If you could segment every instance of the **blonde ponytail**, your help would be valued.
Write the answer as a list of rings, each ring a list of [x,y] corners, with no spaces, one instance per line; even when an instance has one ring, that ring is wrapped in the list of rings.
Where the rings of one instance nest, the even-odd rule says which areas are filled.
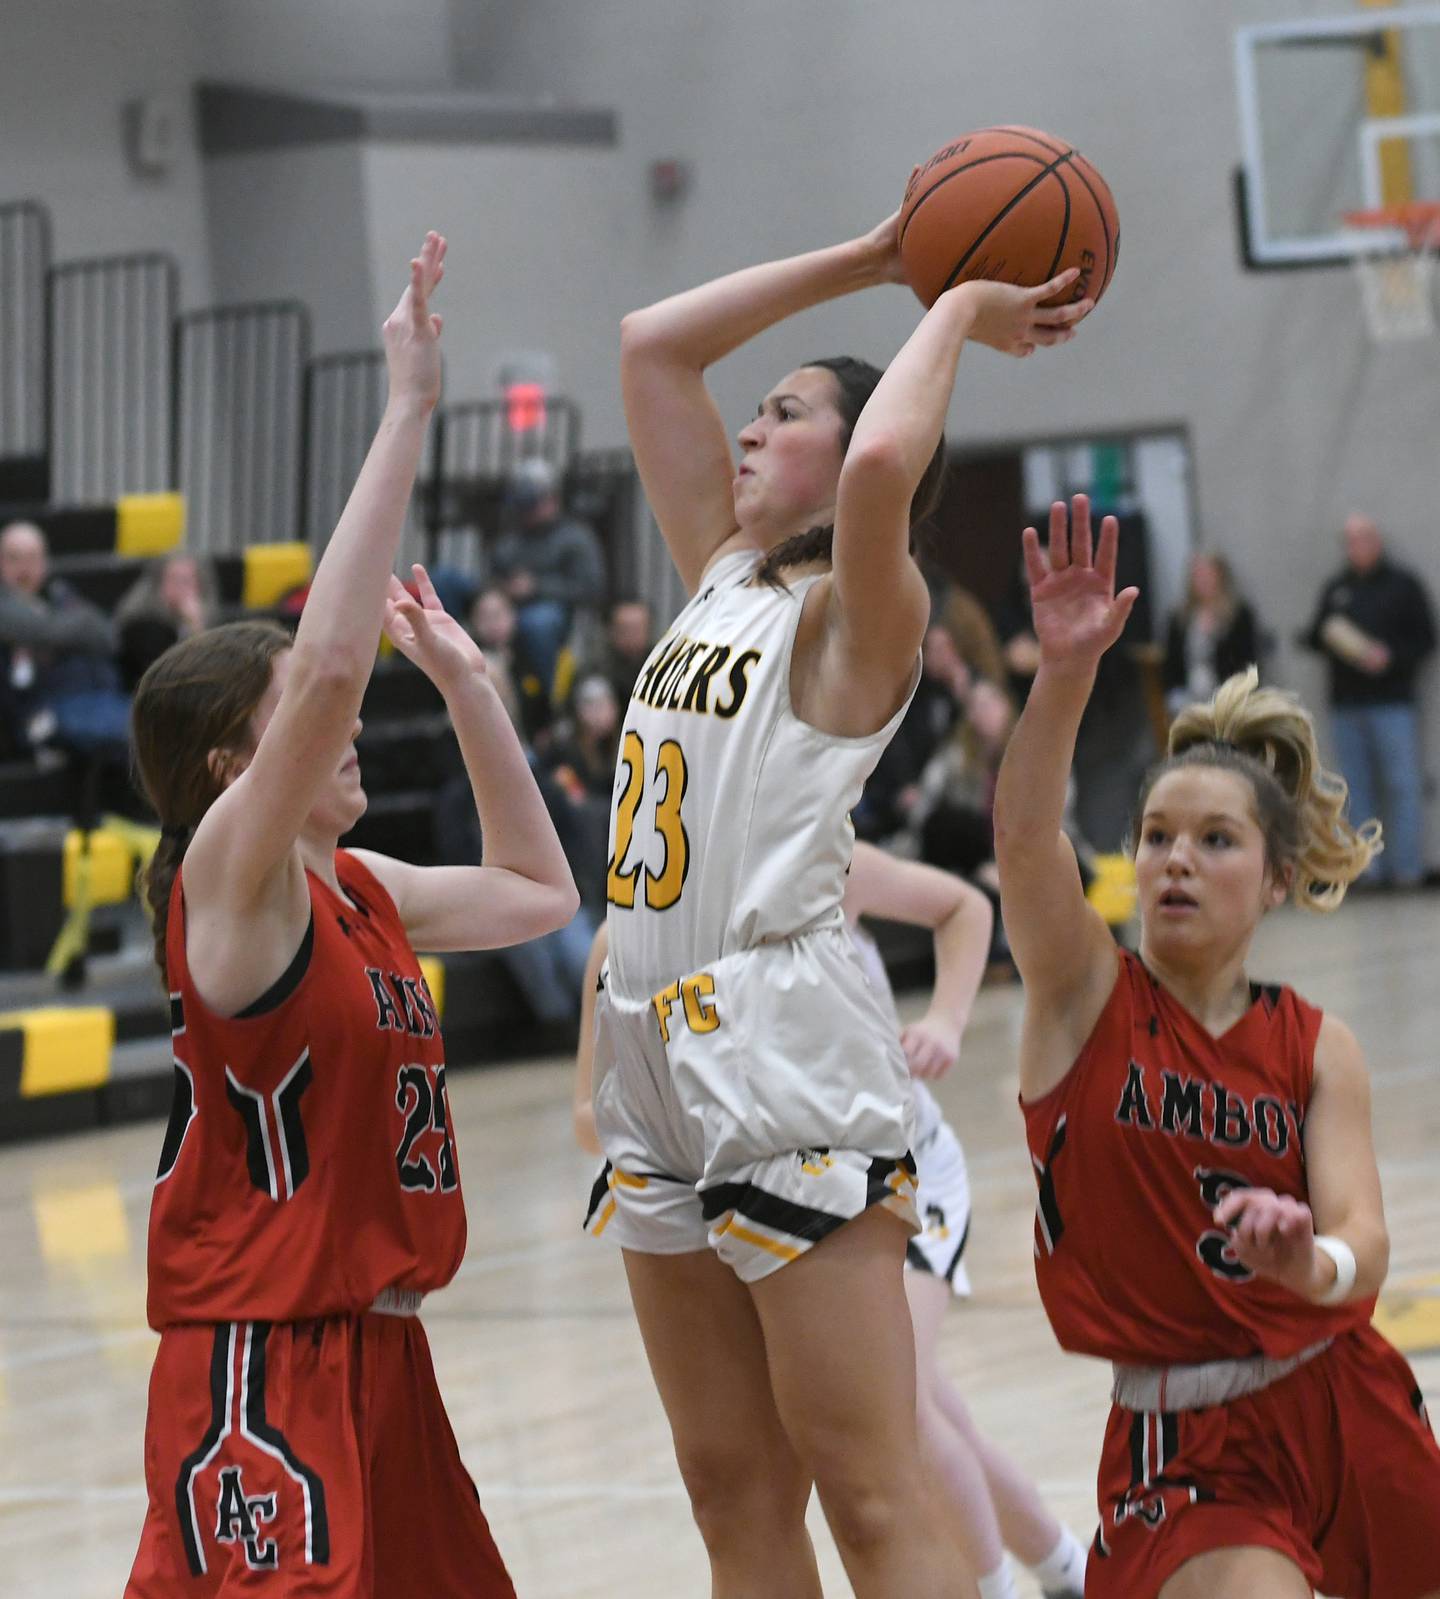
[[[1293,868],[1291,899],[1305,909],[1324,913],[1339,907],[1350,883],[1359,877],[1382,847],[1380,822],[1369,818],[1356,827],[1345,814],[1348,789],[1344,778],[1322,766],[1312,716],[1292,693],[1259,685],[1258,670],[1253,666],[1223,682],[1210,701],[1183,709],[1170,728],[1167,760],[1147,779],[1139,810],[1159,777],[1180,766],[1209,765],[1237,771],[1250,778],[1272,868]]]

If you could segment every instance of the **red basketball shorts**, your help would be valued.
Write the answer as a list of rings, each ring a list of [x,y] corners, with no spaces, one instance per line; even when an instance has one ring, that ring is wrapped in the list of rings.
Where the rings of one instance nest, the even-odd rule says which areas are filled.
[[[163,1333],[151,1377],[144,1464],[150,1504],[125,1599],[260,1595],[276,1599],[389,1599],[408,1594],[444,1599],[513,1599],[514,1591],[461,1458],[438,1392],[425,1333],[416,1317],[371,1314],[285,1324],[247,1323],[176,1327]]]
[[[1187,1560],[1211,1550],[1252,1545],[1274,1550],[1294,1561],[1314,1588],[1336,1599],[1419,1599],[1440,1590],[1440,1454],[1414,1377],[1404,1359],[1370,1326],[1343,1336],[1291,1374],[1255,1394],[1202,1410],[1170,1412],[1111,1409],[1097,1485],[1102,1519],[1087,1567],[1086,1599],[1152,1599]]]

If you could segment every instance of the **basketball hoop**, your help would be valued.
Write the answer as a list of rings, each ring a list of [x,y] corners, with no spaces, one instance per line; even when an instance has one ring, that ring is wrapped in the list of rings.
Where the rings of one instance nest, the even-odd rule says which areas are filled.
[[[1413,202],[1405,204],[1344,213],[1345,229],[1356,245],[1352,260],[1360,290],[1367,327],[1372,338],[1381,342],[1412,340],[1434,335],[1440,327],[1437,323],[1434,291],[1437,261],[1440,257],[1440,202]]]

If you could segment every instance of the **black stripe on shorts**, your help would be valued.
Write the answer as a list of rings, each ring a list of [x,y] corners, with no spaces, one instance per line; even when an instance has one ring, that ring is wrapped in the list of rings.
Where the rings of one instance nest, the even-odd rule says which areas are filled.
[[[917,1180],[917,1165],[913,1155],[908,1149],[902,1157],[877,1157],[872,1160],[867,1176],[867,1207],[896,1196],[888,1181],[897,1168],[905,1170],[913,1180]]]
[[[268,1446],[280,1457],[290,1474],[304,1485],[308,1500],[309,1560],[312,1565],[327,1565],[330,1558],[330,1542],[324,1483],[320,1476],[296,1456],[283,1432],[268,1422],[265,1403],[266,1353],[270,1324],[253,1322],[247,1371],[245,1430],[252,1437]]]
[[[845,1223],[849,1218],[814,1209],[773,1195],[751,1183],[722,1183],[700,1191],[703,1216],[707,1222],[713,1222],[728,1211],[736,1211],[750,1219],[770,1228],[807,1242],[817,1242]]]
[[[944,1274],[945,1281],[952,1284],[967,1245],[971,1222],[971,1217],[967,1215],[966,1224],[954,1253]]]
[[[609,1179],[613,1168],[608,1158],[593,1184],[581,1230],[588,1227],[609,1192]]]
[[[209,1372],[211,1413],[205,1434],[193,1452],[182,1459],[175,1488],[177,1514],[188,1565],[192,1576],[204,1576],[206,1569],[203,1552],[197,1540],[192,1518],[191,1489],[194,1477],[213,1452],[228,1421],[229,1374],[232,1346],[233,1324],[225,1323],[215,1326]]]

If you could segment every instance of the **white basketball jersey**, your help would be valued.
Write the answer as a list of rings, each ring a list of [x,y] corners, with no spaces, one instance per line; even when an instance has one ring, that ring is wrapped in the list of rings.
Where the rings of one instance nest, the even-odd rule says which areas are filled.
[[[849,813],[905,710],[904,705],[877,733],[853,738],[823,733],[796,717],[790,699],[791,656],[804,599],[817,577],[794,579],[786,590],[748,582],[761,558],[753,550],[725,557],[710,567],[699,590],[650,654],[626,709],[613,801],[607,881],[610,980],[619,993],[641,999],[722,957],[822,925],[839,925],[841,894],[854,843]]]

